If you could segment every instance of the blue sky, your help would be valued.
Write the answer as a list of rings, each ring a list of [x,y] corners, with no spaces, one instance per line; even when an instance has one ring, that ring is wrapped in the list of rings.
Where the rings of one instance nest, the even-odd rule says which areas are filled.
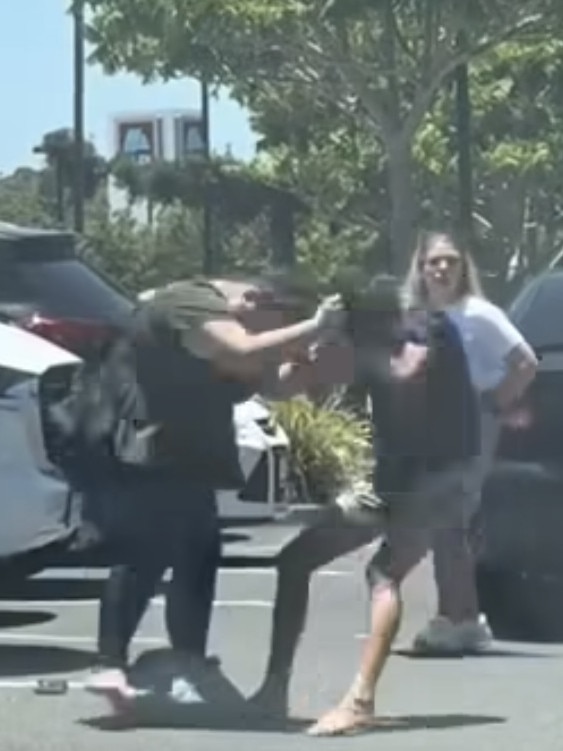
[[[0,122],[0,173],[7,174],[20,165],[34,165],[32,150],[45,132],[72,125],[72,24],[65,12],[69,0],[0,0],[0,76],[2,99]],[[136,77],[127,75],[105,76],[99,68],[88,66],[86,73],[86,132],[103,155],[110,156],[110,119],[113,114],[138,111],[144,112],[163,109],[192,109],[199,107],[199,88],[197,82],[188,80],[144,87]],[[253,154],[255,141],[245,113],[234,103],[224,97],[211,103],[211,132],[212,148],[221,151],[229,144],[235,156],[247,158]]]

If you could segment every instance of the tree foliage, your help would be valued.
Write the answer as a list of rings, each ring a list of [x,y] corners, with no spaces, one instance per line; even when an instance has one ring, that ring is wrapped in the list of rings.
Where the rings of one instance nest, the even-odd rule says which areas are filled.
[[[143,197],[165,206],[179,202],[189,208],[202,208],[207,200],[217,209],[217,214],[227,223],[250,223],[280,201],[285,201],[299,211],[306,211],[306,205],[285,186],[279,176],[273,175],[260,168],[259,164],[249,165],[217,157],[207,162],[197,162],[186,164],[164,161],[139,166],[127,158],[121,158],[113,165],[112,173],[122,187],[126,189],[133,200]]]
[[[236,98],[248,107],[259,138],[259,154],[250,165],[214,157],[209,165],[157,164],[143,170],[123,161],[111,166],[116,177],[129,193],[132,203],[148,195],[158,206],[156,224],[142,236],[129,214],[97,219],[96,244],[106,232],[110,268],[132,286],[159,276],[166,267],[176,274],[201,262],[201,208],[205,197],[211,196],[220,230],[224,267],[258,270],[271,256],[270,208],[274,197],[287,196],[299,207],[295,221],[298,261],[305,271],[326,282],[343,263],[374,268],[403,258],[410,248],[413,222],[441,226],[456,221],[458,184],[452,71],[460,61],[470,59],[470,84],[473,107],[473,153],[476,226],[481,240],[477,248],[481,267],[503,280],[512,272],[527,273],[541,266],[563,242],[563,180],[559,163],[563,125],[563,42],[553,35],[558,4],[549,0],[497,1],[321,0],[90,0],[92,23],[89,32],[96,58],[110,71],[128,69],[148,79],[192,75],[205,78],[213,85],[228,85]],[[53,188],[42,174],[21,172],[0,181],[0,215],[11,216],[19,212],[13,186],[32,185],[20,207],[33,223],[52,208]],[[152,256],[152,241],[178,248],[168,256]],[[193,249],[187,254],[174,244],[179,237]],[[72,134],[66,130],[67,156],[72,159]],[[52,176],[53,157],[47,159],[46,174]],[[133,257],[138,265],[131,273],[126,267]]]
[[[14,220],[24,224],[50,226],[58,223],[59,213],[66,214],[74,187],[76,155],[73,132],[69,129],[63,128],[44,134],[33,152],[43,155],[44,164],[38,169],[20,167],[11,175],[0,178],[0,218],[6,221]],[[107,166],[105,161],[97,152],[94,145],[87,141],[84,145],[84,160],[83,173],[85,198],[90,202],[104,185],[107,174]]]
[[[95,57],[109,70],[127,69],[148,78],[194,75],[213,83],[230,86],[237,97],[260,116],[270,100],[309,101],[311,115],[316,107],[331,115],[324,122],[343,123],[348,132],[353,121],[383,143],[391,218],[389,233],[395,258],[402,260],[411,243],[416,201],[413,186],[412,146],[415,135],[444,83],[459,64],[489,52],[500,42],[535,35],[544,30],[559,6],[548,0],[528,0],[517,4],[502,0],[493,3],[475,0],[402,0],[208,0],[137,0],[90,0],[93,16],[90,35]],[[291,117],[285,119],[288,139],[305,145],[309,137],[302,119],[300,131],[292,128]]]
[[[155,287],[179,278],[190,276],[201,272],[202,258],[201,227],[197,215],[178,208],[161,209],[151,227],[139,222],[129,210],[109,213],[99,206],[97,211],[90,212],[86,225],[82,243],[82,251],[87,258],[132,293]]]
[[[21,168],[16,170],[13,174],[0,178],[0,221],[22,224],[28,226],[51,226],[54,222],[53,216],[49,212],[49,204],[42,190],[41,174],[30,168]]]
[[[480,264],[488,272],[497,276],[501,284],[510,276],[533,272],[544,265],[563,241],[563,183],[559,160],[562,143],[563,110],[561,106],[563,87],[563,42],[554,39],[503,43],[471,66],[470,84],[473,107],[473,154],[476,228],[481,239],[478,250]],[[455,215],[457,180],[455,157],[456,133],[452,126],[453,104],[449,92],[444,89],[433,109],[425,118],[415,141],[416,179],[418,193],[425,198],[426,217],[434,227],[444,223],[444,217]]]

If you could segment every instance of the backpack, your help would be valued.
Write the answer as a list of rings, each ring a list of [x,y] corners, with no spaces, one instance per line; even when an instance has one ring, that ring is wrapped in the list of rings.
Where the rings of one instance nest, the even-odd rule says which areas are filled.
[[[133,344],[125,332],[119,332],[74,372],[67,393],[47,406],[45,416],[51,438],[50,453],[52,461],[61,468],[75,489],[87,490],[119,465],[125,465],[149,468],[159,465],[151,449],[151,440],[157,429],[148,422],[143,395],[136,374],[136,357]]]
[[[239,490],[245,482],[234,432],[233,405],[250,397],[252,389],[219,373],[212,364],[193,355],[182,347],[175,330],[167,328],[160,330],[152,325],[146,308],[142,305],[133,316],[127,328],[118,332],[97,354],[79,367],[63,396],[49,404],[45,416],[57,448],[51,452],[53,463],[60,467],[75,489],[88,490],[108,480],[114,472],[168,470],[189,480],[216,489]]]

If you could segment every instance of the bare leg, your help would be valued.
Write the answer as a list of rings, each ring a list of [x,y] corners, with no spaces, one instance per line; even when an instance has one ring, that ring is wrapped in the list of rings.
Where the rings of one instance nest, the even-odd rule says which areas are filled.
[[[337,735],[358,733],[375,723],[374,706],[376,688],[388,658],[401,621],[402,607],[399,586],[407,574],[421,561],[428,549],[429,541],[424,534],[401,529],[397,532],[391,531],[386,544],[370,564],[369,573],[373,591],[371,632],[365,643],[358,672],[349,689],[337,707],[325,714],[308,732],[312,735]]]
[[[308,605],[310,580],[313,573],[319,568],[342,556],[370,543],[374,538],[374,531],[368,528],[343,526],[342,518],[329,519],[321,526],[308,528],[281,553],[278,565],[278,582],[274,610],[270,653],[264,682],[252,701],[268,714],[285,714],[287,710],[289,686],[294,659],[305,624]]]

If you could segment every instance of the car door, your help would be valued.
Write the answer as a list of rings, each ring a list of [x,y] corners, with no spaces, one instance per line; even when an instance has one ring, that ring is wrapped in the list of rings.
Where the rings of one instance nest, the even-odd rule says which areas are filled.
[[[56,368],[75,368],[79,362],[78,358],[41,338],[13,326],[0,324],[0,559],[34,550],[67,536],[70,522],[69,513],[69,489],[64,479],[51,463],[47,455],[39,399],[39,381]]]
[[[537,375],[526,396],[527,422],[526,428],[506,426],[501,437],[499,452],[502,458],[519,461],[556,463],[560,466],[563,459],[563,273],[557,271],[543,275],[525,287],[515,300],[509,311],[510,317],[536,352],[539,362]]]

